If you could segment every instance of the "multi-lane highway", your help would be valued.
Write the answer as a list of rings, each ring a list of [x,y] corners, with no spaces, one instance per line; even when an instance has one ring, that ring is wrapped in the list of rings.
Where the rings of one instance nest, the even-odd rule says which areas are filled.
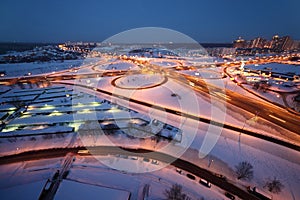
[[[146,61],[133,60],[134,63],[141,67],[157,73],[161,73],[168,78],[178,82],[192,89],[196,92],[236,106],[267,120],[284,128],[300,135],[299,128],[300,116],[290,112],[286,109],[262,100],[254,99],[248,97],[224,88],[220,88],[214,85],[210,84],[198,77],[179,73],[178,70],[182,70],[193,69],[193,67],[181,67],[175,66],[167,68],[152,64]],[[64,80],[77,80],[104,77],[119,77],[128,74],[140,74],[141,70],[113,70],[107,71],[94,71],[87,73],[70,73],[73,71],[67,71],[55,73],[32,76],[8,78],[4,78],[0,79],[0,84],[9,85],[26,83],[53,82],[79,86],[117,98],[130,101],[130,102],[160,110],[176,115],[179,115],[206,123],[208,123],[219,126],[263,139],[300,151],[300,147],[291,143],[272,138],[264,135],[227,124],[210,119],[187,113],[183,110],[175,110],[166,108],[143,101],[143,99],[134,99],[107,91],[101,88],[93,86],[88,86],[75,81],[64,82]],[[238,187],[233,184],[226,181],[215,176],[210,172],[193,164],[180,159],[178,159],[171,164],[197,176],[202,177],[208,180],[219,187],[244,199],[257,199],[252,195],[245,190]],[[0,164],[9,163],[52,156],[62,156],[69,152],[76,152],[80,149],[58,149],[51,150],[27,153],[9,157],[4,157],[0,158]],[[118,153],[118,148],[111,148],[97,147],[94,151],[99,154],[108,153],[112,154],[113,152]],[[163,162],[169,162],[170,156],[168,155],[155,152],[153,159],[159,160]],[[139,153],[145,150],[130,150],[129,153]]]
[[[180,73],[176,70],[185,70],[189,67],[178,67],[164,68],[164,67],[151,64],[145,60],[141,61],[137,59],[132,61],[140,66],[145,67],[157,73],[162,73],[169,78],[180,82],[188,87],[192,87],[193,90],[202,94],[208,95],[212,98],[226,102],[236,106],[267,120],[295,133],[300,134],[299,127],[300,116],[291,113],[286,109],[262,100],[254,99],[248,97],[224,88],[220,88],[210,84],[198,77],[193,76]],[[28,83],[49,82],[65,80],[76,80],[103,77],[118,77],[129,73],[132,74],[137,74],[141,73],[140,70],[117,70],[105,71],[106,70],[89,73],[68,73],[70,71],[65,71],[66,73],[61,72],[41,75],[10,78],[3,78],[0,80],[0,84],[11,85],[19,83]]]
[[[209,95],[210,97],[236,106],[278,125],[288,130],[300,135],[300,124],[299,126],[300,116],[288,111],[288,109],[283,108],[265,101],[251,98],[248,97],[224,88],[220,88],[214,85],[212,85],[198,77],[193,76],[180,73],[178,73],[178,70],[185,70],[190,67],[176,67],[165,68],[161,66],[151,64],[150,62],[143,60],[142,61],[132,58],[129,61],[148,69],[156,72],[157,73],[162,73],[169,78],[184,84],[188,87],[190,87],[195,91],[205,95]],[[141,73],[140,70],[113,70],[107,71],[99,71],[88,73],[75,73],[71,74],[66,71],[68,73],[57,72],[59,73],[53,73],[46,75],[41,75],[0,79],[0,84],[11,85],[18,83],[28,83],[49,82],[65,80],[75,80],[104,77],[117,77],[128,74],[137,74]],[[184,113],[184,111],[178,111]]]
[[[220,88],[210,84],[206,81],[194,76],[176,73],[173,68],[171,69],[166,69],[159,66],[154,66],[151,64],[146,64],[143,62],[144,65],[148,65],[148,68],[155,69],[158,71],[164,71],[166,75],[173,79],[185,84],[190,88],[192,84],[193,89],[198,92],[205,93],[216,98],[236,106],[261,117],[295,133],[300,134],[300,127],[299,123],[300,119],[300,116],[293,113],[290,113],[288,109],[283,108],[265,101],[260,100],[251,98],[248,97],[224,88]]]

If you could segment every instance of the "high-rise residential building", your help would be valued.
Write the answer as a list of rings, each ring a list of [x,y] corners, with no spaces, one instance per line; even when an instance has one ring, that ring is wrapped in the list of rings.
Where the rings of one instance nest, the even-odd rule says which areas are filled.
[[[274,51],[276,52],[280,52],[286,50],[290,50],[292,49],[293,41],[290,36],[286,36],[280,37],[278,35],[274,35],[272,39],[270,48]]]
[[[246,48],[246,42],[243,38],[242,40],[242,37],[239,37],[238,39],[233,42],[233,47],[236,48]]]
[[[291,49],[294,50],[300,50],[300,41],[295,41],[294,39]]]
[[[266,40],[264,38],[258,37],[252,40],[251,41],[249,48],[265,48]]]
[[[293,41],[291,37],[289,36],[285,36],[284,39],[283,50],[291,50],[293,45]]]
[[[234,48],[238,48],[237,50],[237,54],[247,54],[251,55],[260,53],[273,52],[279,52],[295,50],[300,50],[300,43],[299,41],[295,41],[289,36],[284,36],[280,37],[279,35],[274,35],[271,40],[267,40],[261,37],[258,37],[251,40],[245,40],[240,37],[232,43]]]

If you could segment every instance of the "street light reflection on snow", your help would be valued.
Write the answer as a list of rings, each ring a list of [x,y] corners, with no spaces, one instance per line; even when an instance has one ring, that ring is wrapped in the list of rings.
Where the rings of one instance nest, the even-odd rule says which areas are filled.
[[[120,109],[116,108],[117,107],[112,107],[111,109],[107,111],[107,112],[111,113],[120,112]]]
[[[96,102],[91,102],[90,105],[94,106],[98,106],[102,104],[99,102],[94,101]]]
[[[12,127],[7,127],[0,132],[9,132],[14,131],[18,129],[18,126],[10,126]]]
[[[79,102],[79,103],[76,104],[78,105],[73,105],[73,107],[77,108],[84,107],[84,105],[83,104]]]
[[[64,114],[56,110],[55,110],[50,114],[47,116],[60,116]]]
[[[83,114],[91,113],[91,110],[89,109],[84,109],[77,112]]]
[[[70,125],[68,126],[74,128],[75,133],[76,132],[80,129],[78,128],[83,124],[80,122],[73,122],[75,123],[71,123],[67,124]]]
[[[52,105],[48,105],[46,103],[44,107],[40,108],[41,110],[45,110],[54,109],[56,107]]]
[[[24,115],[23,115],[19,118],[27,118],[32,116],[33,115],[26,114]]]

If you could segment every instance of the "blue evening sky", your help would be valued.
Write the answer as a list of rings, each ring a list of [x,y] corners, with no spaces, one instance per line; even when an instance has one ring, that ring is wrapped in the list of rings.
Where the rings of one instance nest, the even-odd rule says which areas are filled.
[[[144,27],[160,27],[172,29],[183,33],[200,42],[231,42],[239,36],[249,39],[260,36],[270,39],[274,34],[285,35],[290,35],[294,39],[300,40],[300,0],[294,0],[199,0],[116,0],[0,0],[0,42],[14,41],[19,42],[54,42],[77,41],[102,41],[111,36],[120,32],[130,29]]]

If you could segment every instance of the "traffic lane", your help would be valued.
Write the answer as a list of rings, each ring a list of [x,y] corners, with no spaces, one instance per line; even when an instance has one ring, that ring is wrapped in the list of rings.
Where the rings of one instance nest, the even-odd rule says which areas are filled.
[[[231,102],[228,102],[243,109],[254,114],[258,111],[260,117],[261,117],[293,132],[299,134],[300,127],[299,125],[300,117],[291,113],[287,112],[285,109],[270,105],[260,101],[259,103],[255,100],[226,89],[223,90],[219,88],[209,85],[203,81],[195,81],[193,77],[193,79],[187,77],[191,82],[192,80],[196,87],[193,88],[209,94],[213,96],[220,97],[214,93],[216,92],[223,93],[230,98],[223,99]],[[265,112],[260,112],[263,111]]]
[[[247,98],[241,95],[234,93],[235,92],[226,91],[226,95],[228,95],[231,99],[230,103],[231,103],[248,111],[276,124],[291,131],[295,133],[300,134],[299,131],[300,130],[299,121],[300,121],[299,116],[291,114],[284,109],[281,109],[276,106],[274,106],[267,104],[263,103],[261,104],[256,102],[252,99]]]
[[[276,107],[267,109],[271,111],[261,113],[258,115],[270,121],[288,129],[296,133],[298,132],[299,128],[298,124],[298,120],[293,117],[295,116],[290,116],[289,113],[279,113],[286,118],[281,121],[279,120],[281,116],[278,116],[278,112],[283,112],[281,111],[276,111],[279,109]],[[256,102],[252,102],[252,100],[236,93],[226,90],[226,95],[230,98],[230,103],[239,107],[243,108],[248,111],[254,113],[254,111],[261,110],[265,109],[265,107],[271,107],[267,104],[261,105]],[[199,91],[201,91],[213,96],[221,98],[212,91],[216,91],[219,93],[225,93],[222,89],[211,86],[209,86],[203,81],[197,79],[196,86],[195,88]],[[188,84],[187,78],[181,75],[175,74],[171,72],[170,76],[178,81],[180,81],[185,84]],[[98,74],[86,74],[82,75],[74,75],[68,78],[77,78],[79,79],[98,76]],[[108,72],[103,76],[112,76],[124,74],[126,72]],[[49,81],[61,80],[62,76],[54,77]],[[38,83],[42,80],[34,78]],[[273,111],[273,109],[277,109]],[[194,79],[189,80],[195,80]]]
[[[144,106],[150,107],[153,109],[161,110],[162,111],[176,115],[189,118],[192,119],[202,122],[221,127],[228,129],[245,134],[258,138],[284,146],[293,149],[297,151],[300,151],[300,146],[278,139],[262,134],[241,128],[233,126],[228,124],[224,124],[224,122],[219,122],[212,119],[205,118],[190,114],[182,112],[183,111],[173,110],[169,108],[163,107],[146,102],[141,101],[117,94],[115,94],[111,92],[97,88],[92,87],[85,85],[77,84],[73,83],[57,82],[58,84],[62,84],[81,87],[93,90],[109,96],[118,98],[134,103]]]
[[[8,83],[3,85],[12,85],[20,83],[33,83],[47,81],[71,80],[80,79],[97,78],[102,77],[106,77],[119,76],[128,74],[129,75],[135,74],[139,74],[142,72],[139,70],[129,70],[131,71],[125,70],[118,70],[114,71],[105,71],[101,73],[99,72],[94,73],[76,74],[77,73],[71,74],[66,74],[68,75],[61,74],[57,75],[55,74],[51,74],[47,76],[44,75],[38,76],[39,75],[22,77],[4,78],[0,79],[0,83],[4,83],[4,82]]]

